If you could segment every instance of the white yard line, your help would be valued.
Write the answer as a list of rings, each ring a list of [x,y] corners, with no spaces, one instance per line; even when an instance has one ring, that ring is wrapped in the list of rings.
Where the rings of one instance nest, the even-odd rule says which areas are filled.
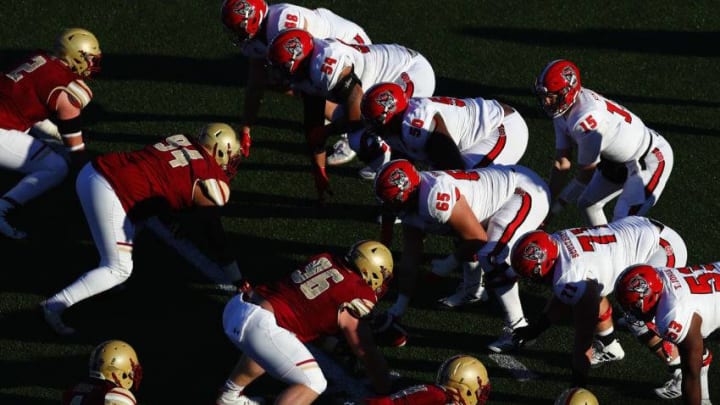
[[[502,368],[511,372],[518,381],[527,381],[537,379],[538,375],[529,369],[522,363],[513,356],[505,354],[498,354],[492,353],[488,357],[497,363]]]

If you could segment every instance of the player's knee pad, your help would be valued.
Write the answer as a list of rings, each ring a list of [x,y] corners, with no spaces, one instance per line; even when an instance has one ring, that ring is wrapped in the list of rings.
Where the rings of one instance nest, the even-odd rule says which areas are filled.
[[[125,282],[125,280],[130,277],[133,269],[132,250],[120,249],[118,253],[117,259],[111,261],[106,264],[110,270],[113,275],[118,278],[123,278]]]
[[[303,371],[308,381],[306,384],[308,387],[319,395],[320,395],[326,390],[328,382],[324,376],[320,367],[314,367]]]
[[[59,184],[67,175],[69,171],[68,162],[60,155],[52,151],[48,151],[51,153],[46,153],[40,158],[34,161],[31,168],[35,174],[39,179],[44,179],[47,183],[51,183],[53,186]]]

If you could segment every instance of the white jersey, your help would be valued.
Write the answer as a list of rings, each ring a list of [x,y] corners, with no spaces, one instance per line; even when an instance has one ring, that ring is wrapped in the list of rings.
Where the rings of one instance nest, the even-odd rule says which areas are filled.
[[[655,266],[684,266],[687,255],[685,245],[678,237],[668,237],[672,243],[661,236],[676,234],[668,227],[644,217],[629,216],[602,226],[573,228],[559,231],[551,235],[557,243],[559,254],[554,266],[553,289],[555,297],[564,303],[574,305],[584,295],[588,280],[596,280],[601,288],[601,296],[606,296],[612,293],[616,279],[624,269],[634,264],[643,263]]]
[[[309,32],[315,38],[337,38],[347,43],[356,44],[370,44],[371,40],[365,32],[362,27],[351,21],[339,16],[328,9],[323,8],[311,9],[287,3],[269,4],[265,23],[266,31],[264,36],[259,35],[241,45],[241,52],[246,56],[258,59],[266,59],[268,44],[282,30],[293,28],[302,28]]]
[[[495,100],[485,100],[481,98],[471,98],[461,99],[449,97],[439,97],[419,98],[415,97],[409,100],[407,109],[403,117],[401,132],[401,145],[398,149],[414,161],[427,161],[426,144],[431,133],[436,129],[436,116],[440,116],[444,122],[448,132],[462,154],[480,141],[489,137],[493,131],[503,123],[504,111],[500,103]]]
[[[549,210],[549,191],[546,183],[533,171],[520,165],[504,166],[497,165],[473,170],[428,171],[420,172],[418,204],[416,211],[399,213],[404,225],[414,227],[428,233],[439,234],[449,234],[452,229],[447,223],[454,208],[460,197],[464,197],[478,222],[485,228],[488,240],[477,253],[482,262],[486,264],[486,259],[495,264],[509,261],[509,252],[516,241],[521,235],[538,227],[547,215]]]
[[[694,313],[698,314],[702,320],[700,331],[703,339],[708,337],[712,332],[720,328],[720,261],[706,265],[678,268],[671,268],[667,267],[658,269],[660,276],[664,283],[663,290],[659,298],[655,320],[661,336],[667,340],[677,344],[683,341],[687,334]]]
[[[352,67],[355,74],[360,80],[363,92],[367,91],[372,85],[382,82],[396,82],[401,80],[402,74],[410,71],[422,56],[416,52],[401,45],[393,44],[353,45],[333,39],[327,39],[313,38],[314,44],[309,70],[309,77],[299,82],[293,83],[293,88],[305,93],[333,100],[332,93],[341,79],[343,68]],[[430,96],[434,90],[434,74],[430,67],[430,72],[432,76],[432,91],[428,94],[416,94],[420,86],[415,86],[416,91],[415,95],[424,96]]]
[[[599,162],[601,158],[614,162],[623,163],[640,159],[648,148],[651,142],[651,136],[650,132],[641,119],[621,105],[602,96],[589,89],[582,88],[578,94],[575,102],[569,112],[553,119],[556,138],[556,149],[570,149],[575,143],[578,149],[577,156],[578,164],[584,166]]]

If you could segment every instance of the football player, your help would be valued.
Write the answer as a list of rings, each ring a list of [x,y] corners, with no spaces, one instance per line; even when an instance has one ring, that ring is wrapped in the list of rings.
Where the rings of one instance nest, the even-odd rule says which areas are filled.
[[[289,79],[293,88],[303,95],[305,111],[305,129],[308,142],[313,153],[313,170],[316,188],[321,201],[330,190],[326,167],[325,141],[330,134],[349,132],[350,147],[359,151],[363,128],[361,118],[360,105],[363,94],[374,84],[382,82],[398,82],[410,96],[426,97],[432,95],[435,89],[435,75],[432,67],[426,58],[414,50],[395,44],[351,45],[335,39],[321,39],[302,29],[290,29],[282,32],[272,40],[269,49],[269,63]],[[380,165],[390,159],[390,149],[384,144],[377,156],[372,156],[370,166],[361,170],[365,178],[372,179]],[[340,105],[333,113],[333,121],[325,126],[322,111],[326,99]]]
[[[720,328],[720,262],[688,267],[646,264],[636,264],[627,268],[617,279],[615,285],[616,297],[622,308],[640,319],[650,320],[654,318],[659,333],[662,338],[677,345],[682,360],[680,376],[682,397],[685,404],[710,404],[708,373],[712,357],[711,353],[704,343],[704,339]]]
[[[389,249],[379,242],[364,240],[353,245],[345,256],[323,253],[311,257],[307,263],[276,283],[254,287],[249,294],[238,294],[226,304],[223,315],[223,325],[226,335],[243,354],[221,391],[217,401],[217,405],[256,404],[242,393],[246,386],[266,372],[290,385],[275,398],[276,405],[299,405],[312,403],[326,388],[327,382],[316,360],[304,344],[322,337],[342,334],[355,355],[362,363],[376,392],[382,394],[390,390],[391,381],[387,363],[375,344],[368,320],[378,299],[393,271],[393,259]]]
[[[137,403],[134,394],[138,390],[142,377],[142,369],[136,353],[132,346],[122,340],[109,340],[100,344],[92,351],[89,362],[89,376],[63,393],[62,405],[133,405]]]
[[[0,235],[14,239],[23,239],[27,236],[26,232],[17,229],[7,221],[8,214],[62,182],[69,172],[69,164],[78,167],[85,162],[81,115],[81,110],[91,101],[93,94],[85,81],[99,72],[102,53],[97,38],[89,31],[79,28],[65,29],[57,38],[54,49],[49,52],[36,52],[0,75],[0,168],[21,172],[25,176],[13,187],[0,197]],[[66,151],[55,151],[46,143],[27,133],[35,124],[50,118],[55,122]]]
[[[268,44],[280,31],[291,28],[302,28],[319,38],[336,38],[348,44],[364,45],[372,43],[364,29],[357,24],[340,16],[325,8],[310,9],[289,3],[268,4],[263,0],[224,0],[221,9],[221,20],[231,35],[233,42],[240,47],[242,54],[248,58],[248,77],[245,93],[242,127],[242,139],[245,156],[248,157],[251,140],[250,135],[251,126],[256,122],[265,88],[270,87],[288,91],[286,87],[270,76],[266,64]],[[355,157],[355,153],[349,146],[346,135],[334,145],[333,163],[340,164],[348,162]],[[328,104],[327,108],[332,109],[334,105]]]
[[[76,180],[76,190],[100,258],[99,265],[56,294],[41,303],[45,318],[54,331],[61,335],[74,334],[74,330],[63,323],[61,313],[70,306],[126,282],[133,269],[133,243],[137,228],[148,218],[198,206],[197,212],[208,222],[209,238],[216,246],[226,245],[218,208],[228,203],[230,192],[230,179],[235,173],[241,157],[242,150],[236,133],[228,124],[212,123],[205,126],[196,137],[179,134],[166,137],[137,151],[108,153],[97,157],[82,168]],[[229,281],[236,282],[241,278],[237,265],[226,247],[227,257],[221,258]]]
[[[607,298],[613,291],[615,280],[623,269],[634,263],[652,263],[658,265],[683,266],[687,259],[687,250],[683,239],[671,228],[654,220],[637,216],[629,216],[606,225],[594,227],[565,229],[552,234],[538,230],[523,235],[512,249],[511,266],[521,276],[537,282],[545,282],[551,285],[553,293],[540,316],[528,325],[515,331],[514,340],[519,346],[533,340],[552,324],[571,314],[574,323],[575,335],[572,360],[573,382],[575,386],[585,386],[590,367],[597,367],[607,362],[623,360],[624,351],[614,332],[612,316],[612,307]],[[640,341],[665,362],[671,365],[675,362],[679,363],[675,349],[662,343],[661,338],[651,330],[644,328],[630,328]]]
[[[666,185],[673,167],[674,158],[671,146],[661,135],[646,126],[641,119],[620,104],[582,86],[579,69],[572,62],[565,60],[556,60],[549,63],[537,78],[535,84],[535,93],[546,114],[553,119],[556,150],[554,163],[549,182],[553,200],[551,214],[558,214],[566,204],[576,204],[586,225],[600,225],[608,222],[603,209],[608,202],[619,195],[614,210],[613,221],[629,215],[645,215],[655,205]],[[571,152],[576,147],[578,170],[574,178],[565,185],[566,179],[571,167]]]
[[[513,108],[496,100],[486,100],[482,98],[424,97],[407,97],[401,86],[395,83],[380,83],[371,87],[363,96],[361,103],[361,113],[367,130],[380,135],[393,149],[416,164],[424,165],[436,170],[481,168],[493,164],[509,165],[518,163],[526,150],[528,139],[528,128],[522,116]]]
[[[597,398],[593,393],[588,390],[584,388],[575,387],[573,388],[569,388],[562,392],[560,396],[556,400],[554,404],[557,405],[599,405],[599,402]]]
[[[391,395],[369,398],[359,401],[345,401],[343,405],[484,405],[488,400],[491,389],[491,385],[488,376],[487,370],[480,360],[468,355],[456,355],[447,359],[440,367],[434,384],[425,384],[413,386],[397,392]]]
[[[500,338],[488,347],[499,353],[513,348],[512,329],[526,325],[514,272],[509,267],[509,251],[517,239],[526,232],[537,228],[548,213],[549,205],[549,194],[546,183],[535,173],[521,165],[503,166],[496,165],[474,170],[425,171],[419,172],[408,160],[398,159],[385,164],[379,172],[374,188],[376,196],[386,208],[394,212],[402,219],[403,237],[403,253],[399,266],[399,294],[395,303],[387,312],[391,317],[397,319],[405,312],[415,288],[417,269],[421,264],[426,233],[454,236],[459,239],[455,252],[446,259],[433,262],[432,273],[443,277],[462,263],[464,278],[456,293],[440,300],[440,304],[446,307],[454,307],[486,299],[486,292],[480,279],[485,278],[485,284],[495,292],[505,311],[506,331]]]

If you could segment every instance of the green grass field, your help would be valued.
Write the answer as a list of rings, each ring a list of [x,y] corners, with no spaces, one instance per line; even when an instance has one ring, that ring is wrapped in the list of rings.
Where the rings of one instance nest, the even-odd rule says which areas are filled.
[[[495,98],[517,107],[530,126],[530,145],[521,163],[547,176],[554,151],[552,124],[540,111],[531,92],[532,81],[548,61],[559,58],[572,59],[580,68],[584,85],[624,104],[670,141],[675,152],[675,169],[666,190],[651,215],[678,230],[688,245],[690,263],[717,261],[720,173],[714,168],[720,146],[720,15],[717,1],[598,2],[461,1],[431,2],[426,0],[387,2],[326,0],[296,3],[309,7],[326,7],[363,25],[375,43],[397,42],[423,53],[435,67],[438,95]],[[146,371],[139,397],[141,404],[209,404],[239,355],[222,333],[221,314],[226,297],[212,290],[200,273],[151,237],[137,240],[135,271],[125,287],[80,303],[66,312],[64,319],[83,333],[72,341],[58,338],[45,326],[36,304],[96,265],[97,256],[74,193],[74,178],[25,207],[15,222],[33,236],[27,241],[0,240],[0,404],[55,404],[64,389],[86,374],[87,353],[98,343],[109,338],[125,339],[135,346]],[[104,53],[102,74],[90,84],[96,96],[85,112],[88,148],[94,153],[138,148],[157,137],[180,132],[195,133],[205,121],[222,121],[238,125],[246,76],[245,61],[227,39],[219,20],[219,1],[166,0],[124,1],[117,0],[60,2],[17,0],[1,2],[0,59],[2,66],[31,50],[50,47],[56,34],[64,27],[81,26],[96,33]],[[268,281],[288,272],[305,257],[323,251],[342,252],[357,239],[378,237],[371,183],[358,178],[359,161],[329,170],[335,195],[325,209],[318,209],[301,129],[301,102],[268,92],[253,138],[253,150],[233,182],[231,203],[224,221],[243,272],[254,281]],[[458,311],[438,311],[432,306],[436,299],[454,290],[459,274],[442,285],[425,286],[403,320],[411,335],[406,348],[384,350],[393,368],[401,372],[403,385],[432,380],[440,360],[462,351],[479,357],[489,369],[493,386],[491,403],[550,403],[568,385],[572,328],[563,324],[548,331],[536,345],[515,355],[538,377],[522,383],[488,357],[485,347],[501,331],[501,317],[494,301]],[[651,390],[666,380],[665,369],[625,331],[618,332],[627,354],[625,360],[591,371],[590,388],[603,403],[657,404]],[[522,283],[521,294],[527,316],[537,314],[549,292],[545,288]],[[283,385],[264,377],[247,392],[272,397]],[[578,215],[570,208],[552,224],[556,229],[579,225]],[[448,252],[449,240],[428,238],[428,258]],[[712,399],[720,402],[720,374],[716,361],[710,372]],[[0,190],[5,191],[18,177],[13,173],[1,172]],[[720,356],[719,339],[709,339],[710,347]],[[401,253],[397,231],[392,249],[398,258]]]

